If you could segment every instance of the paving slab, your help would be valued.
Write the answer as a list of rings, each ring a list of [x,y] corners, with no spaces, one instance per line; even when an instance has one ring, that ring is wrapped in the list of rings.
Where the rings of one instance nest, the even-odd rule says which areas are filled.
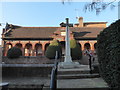
[[[78,89],[77,88],[81,89],[82,88],[109,88],[106,82],[101,78],[90,78],[88,79],[67,79],[57,80],[57,88],[59,89],[64,88],[68,89],[69,87],[70,89],[74,88]]]

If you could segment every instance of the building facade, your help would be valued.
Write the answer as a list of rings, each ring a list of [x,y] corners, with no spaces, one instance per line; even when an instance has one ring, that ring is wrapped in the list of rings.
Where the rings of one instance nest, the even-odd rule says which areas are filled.
[[[61,22],[60,27],[23,27],[10,24],[7,24],[5,28],[3,29],[2,38],[2,45],[4,48],[3,52],[3,56],[6,56],[7,54],[8,49],[10,49],[12,47],[17,47],[21,49],[23,53],[23,56],[44,56],[46,50],[49,45],[54,39],[59,40],[62,46],[62,52],[64,55],[65,45],[65,35],[66,35],[64,23],[62,23]],[[83,18],[81,16],[79,19],[79,23],[73,25],[72,23],[70,28],[69,26],[70,34],[70,39],[74,39],[78,42],[81,47],[82,50],[84,51],[86,48],[89,49],[94,52],[94,51],[96,48],[97,39],[97,35],[105,28],[106,28],[106,22],[83,22]]]

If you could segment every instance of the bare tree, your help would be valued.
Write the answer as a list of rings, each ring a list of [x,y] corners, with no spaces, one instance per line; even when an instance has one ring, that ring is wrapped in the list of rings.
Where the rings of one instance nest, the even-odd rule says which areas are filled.
[[[87,11],[94,11],[95,9],[97,16],[101,11],[105,10],[107,7],[110,7],[112,9],[120,5],[115,5],[115,2],[119,0],[113,0],[111,2],[105,2],[104,0],[91,0],[92,2],[89,2],[85,4],[85,6],[84,6],[84,10],[86,13]],[[65,1],[71,2],[70,1],[72,1],[72,0],[62,0],[62,2],[64,5]],[[74,1],[74,0],[73,0]]]
[[[92,0],[92,2],[91,3],[87,3],[84,8],[85,12],[87,11],[91,11],[95,10],[97,15],[102,11],[106,9],[108,7],[110,7],[112,9],[118,6],[114,3],[118,0],[114,0],[110,2],[106,2],[103,0]]]

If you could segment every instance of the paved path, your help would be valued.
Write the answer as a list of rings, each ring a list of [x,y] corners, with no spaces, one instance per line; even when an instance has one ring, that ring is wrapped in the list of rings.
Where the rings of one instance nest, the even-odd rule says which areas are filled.
[[[88,79],[67,79],[59,80],[57,81],[57,85],[58,89],[63,88],[68,88],[66,89],[70,88],[70,89],[74,88],[78,89],[77,88],[81,89],[80,88],[108,88],[107,82],[106,84],[102,78],[90,78]],[[101,90],[102,90],[103,89],[101,89]]]

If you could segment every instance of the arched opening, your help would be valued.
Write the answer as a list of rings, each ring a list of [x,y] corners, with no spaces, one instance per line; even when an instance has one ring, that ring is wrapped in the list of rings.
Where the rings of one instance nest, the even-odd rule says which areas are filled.
[[[41,56],[43,53],[42,49],[42,45],[39,43],[38,42],[35,46],[35,55],[37,56]]]
[[[46,51],[50,43],[47,43],[45,46],[45,51]]]
[[[65,54],[65,41],[61,41],[60,43],[62,47],[62,56],[66,55]]]
[[[28,43],[25,45],[25,56],[32,56],[32,44]]]
[[[11,43],[6,43],[5,45],[5,49],[4,56],[7,56],[7,53],[9,49],[13,47]]]
[[[97,53],[96,51],[97,45],[97,43],[95,43],[94,46],[94,55],[98,54]]]
[[[98,48],[97,47],[97,43],[94,44],[94,49]]]
[[[85,43],[84,45],[84,49],[90,50],[91,48],[89,43]]]
[[[22,49],[22,44],[20,43],[18,43],[14,46],[21,49]]]
[[[24,51],[22,47],[22,44],[20,43],[18,43],[14,46],[21,49],[23,55],[24,57]]]
[[[11,43],[7,43],[6,45],[6,49],[8,49],[12,48],[12,44]]]
[[[82,50],[82,47],[80,43],[77,44],[79,45],[81,50]]]

